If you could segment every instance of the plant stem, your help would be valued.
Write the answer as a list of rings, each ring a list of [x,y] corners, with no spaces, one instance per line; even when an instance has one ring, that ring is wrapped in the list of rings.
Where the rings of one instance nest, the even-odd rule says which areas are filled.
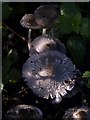
[[[4,23],[3,24],[7,30],[11,31],[12,33],[16,35],[24,41],[25,41],[26,43],[27,39],[16,32],[14,30]]]

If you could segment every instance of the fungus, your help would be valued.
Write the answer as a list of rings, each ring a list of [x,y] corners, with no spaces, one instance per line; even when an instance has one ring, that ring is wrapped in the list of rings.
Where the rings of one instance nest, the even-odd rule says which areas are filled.
[[[45,34],[46,32],[46,28],[48,28],[52,27],[53,24],[57,21],[58,15],[58,11],[55,6],[51,5],[43,5],[39,7],[35,10],[34,14],[35,16],[35,20],[37,24],[43,28],[42,34]]]
[[[55,38],[50,37],[49,35],[45,34],[46,35],[42,35],[36,38],[32,41],[31,50],[30,54],[31,52],[32,54],[34,50],[35,51],[39,53],[44,51],[51,50],[57,50],[63,53],[64,54],[66,54],[66,49],[63,43],[61,42],[59,42],[61,41]]]
[[[5,118],[6,116],[6,120],[42,120],[42,114],[41,110],[36,107],[30,105],[20,104],[22,105],[18,105],[13,107],[9,110],[7,112]]]
[[[75,66],[72,62],[66,55],[61,53],[62,52],[54,51],[55,50],[51,51],[50,50],[46,52],[42,52],[38,54],[33,54],[26,62],[23,66],[22,71],[22,75],[24,78],[24,80],[28,86],[28,87],[32,89],[34,93],[40,97],[47,99],[51,98],[49,99],[55,100],[56,103],[61,101],[64,96],[69,92],[67,91],[71,91],[74,87],[75,86],[76,70]]]
[[[63,120],[90,120],[90,108],[86,106],[81,106],[83,107],[76,107],[68,109],[65,113],[63,117]]]
[[[40,29],[40,26],[35,22],[35,18],[33,14],[25,14],[20,21],[20,24],[24,27],[28,29],[29,29],[28,34],[28,48],[30,51],[31,43],[31,30],[34,29]]]

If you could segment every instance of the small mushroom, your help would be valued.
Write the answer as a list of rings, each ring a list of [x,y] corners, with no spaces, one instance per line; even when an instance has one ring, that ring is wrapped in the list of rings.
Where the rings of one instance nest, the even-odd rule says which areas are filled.
[[[41,110],[36,107],[35,107],[31,105],[30,105],[20,104],[22,105],[18,105],[13,107],[9,110],[7,112],[5,116],[6,120],[42,120],[42,114]]]
[[[31,54],[35,52],[34,51],[38,52],[38,53],[49,50],[57,50],[63,53],[64,54],[66,54],[66,49],[63,43],[61,42],[59,42],[61,41],[55,38],[50,37],[49,35],[45,34],[46,35],[42,35],[36,38],[32,41],[31,49],[30,52]]]
[[[62,52],[54,51],[55,50],[51,51],[50,50],[46,52],[42,52],[38,54],[33,54],[26,62],[23,66],[22,71],[22,75],[24,78],[24,80],[28,86],[28,87],[32,89],[34,93],[40,97],[47,99],[55,100],[56,103],[59,103],[66,94],[68,94],[68,91],[70,91],[74,88],[75,84],[75,82],[76,74],[75,76],[76,70],[75,66],[72,62],[66,55],[61,53]]]
[[[34,14],[35,16],[35,20],[37,24],[43,28],[42,34],[45,34],[46,32],[46,28],[48,28],[52,27],[53,24],[57,21],[58,15],[58,11],[54,5],[43,5],[39,7],[35,10]]]
[[[31,30],[34,29],[40,29],[40,26],[35,22],[35,18],[33,14],[25,14],[20,21],[20,24],[24,27],[28,29],[29,29],[28,36],[28,48],[30,51],[31,43]]]
[[[62,120],[90,120],[90,108],[86,106],[81,106],[83,107],[76,107],[68,109],[65,113]]]

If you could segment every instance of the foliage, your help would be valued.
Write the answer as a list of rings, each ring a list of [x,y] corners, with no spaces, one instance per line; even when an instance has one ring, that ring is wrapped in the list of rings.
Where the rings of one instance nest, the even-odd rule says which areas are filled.
[[[65,36],[67,36],[66,38],[66,42],[65,42],[70,55],[71,55],[72,59],[75,63],[75,64],[79,64],[79,63],[83,62],[84,56],[85,58],[86,50],[87,42],[89,42],[90,34],[90,19],[86,17],[83,17],[79,7],[78,4],[74,3],[62,3],[60,7],[61,7],[60,11],[60,15],[59,16],[58,21],[54,27],[54,35],[59,38],[62,36],[62,40],[64,43],[63,39],[64,41]],[[78,58],[79,55],[79,60]]]
[[[79,12],[79,7],[74,3],[70,2],[72,3],[62,3],[61,8],[62,12],[63,10],[64,15],[68,15],[68,14],[72,16],[77,14],[78,10]]]
[[[85,79],[84,82],[89,89],[90,87],[90,71],[85,71],[85,74],[84,72],[82,77]]]
[[[3,63],[3,69],[2,67],[3,71],[3,76],[2,74],[3,83],[4,85],[9,84],[14,84],[18,82],[19,82],[19,81],[21,77],[21,73],[19,69],[18,69],[16,65],[16,67],[14,66],[14,68],[12,67],[14,64],[15,66],[15,64],[18,60],[18,55],[16,51],[12,50],[10,50],[7,56],[4,58]]]
[[[80,33],[82,36],[90,37],[90,19],[88,18],[83,18],[81,22]]]
[[[73,61],[77,64],[81,64],[83,59],[84,59],[85,53],[85,47],[86,47],[82,39],[83,38],[81,38],[78,36],[71,36],[67,41],[67,47],[70,54],[73,59]]]

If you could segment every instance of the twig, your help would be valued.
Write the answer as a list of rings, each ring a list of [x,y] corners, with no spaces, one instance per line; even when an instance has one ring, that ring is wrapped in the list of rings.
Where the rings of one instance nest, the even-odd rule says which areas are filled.
[[[7,29],[12,32],[12,33],[16,35],[24,41],[27,42],[27,39],[16,32],[14,30],[4,23],[3,24],[5,27]]]

